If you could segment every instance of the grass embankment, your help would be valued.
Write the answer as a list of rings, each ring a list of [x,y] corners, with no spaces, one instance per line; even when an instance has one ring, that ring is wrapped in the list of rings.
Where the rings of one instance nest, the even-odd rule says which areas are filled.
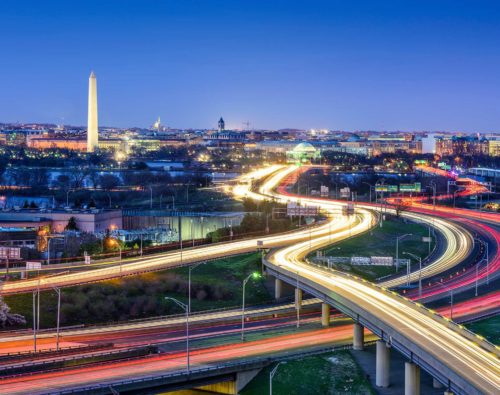
[[[484,337],[491,342],[496,345],[500,345],[500,316],[495,316],[493,317],[478,321],[465,325],[468,329]]]
[[[280,365],[273,380],[273,394],[281,395],[351,394],[374,394],[368,381],[363,373],[348,351],[339,351],[331,353],[295,360]],[[242,395],[264,394],[269,392],[269,373],[276,365],[274,364],[262,370],[241,392]]]
[[[396,237],[406,234],[413,234],[399,241],[399,259],[408,258],[403,252],[408,252],[420,256],[423,260],[428,254],[429,250],[428,243],[422,242],[422,237],[428,237],[428,227],[423,225],[406,221],[400,218],[391,217],[383,222],[383,227],[377,226],[370,231],[364,234],[335,244],[325,249],[325,255],[342,257],[361,256],[365,257],[376,256],[391,256],[395,258],[396,252]],[[367,279],[374,282],[377,278],[392,274],[396,272],[395,266],[390,267],[384,266],[359,266],[348,264],[333,264],[334,268],[345,272],[349,272]],[[431,247],[431,252],[434,247],[434,237]],[[412,257],[412,264],[417,263]],[[400,271],[407,269],[400,266]]]
[[[150,273],[109,281],[67,288],[62,289],[61,325],[73,325],[95,323],[100,323],[181,313],[181,309],[172,302],[163,300],[165,296],[173,297],[187,304],[188,278],[188,267]],[[261,270],[260,253],[253,253],[205,263],[192,271],[192,311],[196,311],[236,306],[240,306],[242,297],[242,281],[249,273]],[[57,299],[55,292],[46,291],[41,293],[40,316],[41,328],[55,327]],[[32,320],[32,294],[6,296],[5,301],[11,307],[11,311],[25,316],[30,327]],[[265,287],[263,278],[249,281],[246,288],[246,303],[250,305],[270,301],[271,297]]]

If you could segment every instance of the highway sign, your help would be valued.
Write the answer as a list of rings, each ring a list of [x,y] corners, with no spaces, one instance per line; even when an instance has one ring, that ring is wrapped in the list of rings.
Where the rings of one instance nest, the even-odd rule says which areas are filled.
[[[41,268],[41,262],[37,261],[27,261],[26,264],[26,270],[40,270]]]

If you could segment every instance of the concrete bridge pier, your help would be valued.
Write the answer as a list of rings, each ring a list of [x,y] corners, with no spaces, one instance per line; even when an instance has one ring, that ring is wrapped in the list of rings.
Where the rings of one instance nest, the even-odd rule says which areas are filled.
[[[275,278],[275,300],[277,300],[281,299],[283,290],[283,282],[281,279],[277,278]]]
[[[404,395],[420,395],[420,367],[412,362],[405,362],[405,390]]]
[[[256,369],[254,370],[238,372],[235,376],[233,380],[225,381],[217,383],[206,385],[199,387],[195,388],[199,390],[222,395],[235,395],[239,394],[242,389],[262,370],[260,369]]]
[[[386,342],[382,340],[378,340],[376,343],[376,386],[385,388],[390,385],[390,346]]]
[[[364,348],[364,326],[358,323],[354,323],[353,330],[354,331],[353,336],[353,350],[363,350]]]
[[[323,327],[329,327],[330,323],[330,306],[326,303],[322,303],[322,311],[321,322]]]
[[[303,292],[301,289],[297,288],[295,290],[295,306],[296,310],[300,310],[302,305],[302,302]]]

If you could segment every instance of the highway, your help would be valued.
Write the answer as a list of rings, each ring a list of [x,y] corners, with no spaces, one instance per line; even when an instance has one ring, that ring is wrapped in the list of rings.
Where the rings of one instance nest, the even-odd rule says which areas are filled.
[[[272,253],[269,258],[270,264],[275,270],[319,287],[348,300],[377,317],[396,331],[400,331],[423,350],[462,374],[481,392],[492,393],[500,389],[498,377],[499,368],[497,355],[483,349],[425,312],[419,307],[381,288],[377,288],[358,279],[305,264],[303,260],[308,253],[323,246],[370,229],[375,222],[372,207],[357,207],[355,216],[339,216],[343,203],[322,201],[317,199],[300,198],[302,203],[316,205],[333,215],[331,220],[318,226],[285,235],[270,236],[263,239],[266,247],[295,243]],[[89,271],[83,281],[99,281],[101,277],[123,275],[138,270],[157,270],[158,265],[168,265],[171,260],[180,259],[180,252],[164,254],[160,257],[147,258],[140,268],[133,267],[136,263],[110,268],[113,273],[94,273],[105,269]],[[247,249],[256,250],[256,240],[246,240],[183,251],[184,262],[207,259],[207,255],[216,257]],[[259,190],[260,194],[251,191],[248,186],[240,185],[235,188],[237,195],[263,199],[270,196],[287,201],[294,197],[275,194],[274,189],[283,179],[296,170],[292,167],[270,170],[266,175],[274,174]],[[34,375],[46,385],[58,387],[75,385],[83,370],[78,368],[74,374],[66,372],[69,382],[64,383],[59,374]],[[38,287],[38,279],[22,282],[13,282],[6,285],[7,293],[20,292]],[[51,287],[54,283],[65,286],[75,280],[69,274],[40,280],[40,287]],[[254,351],[263,349],[259,346],[254,349],[242,349],[232,355],[233,348],[224,352],[224,358],[252,355]],[[454,258],[461,250],[459,241],[452,246],[453,252],[447,250],[449,256],[442,261],[452,261],[451,267],[460,260]],[[0,389],[12,393],[20,389],[18,381],[2,381]],[[99,373],[89,368],[100,382],[106,379],[105,373],[110,371],[100,366]],[[136,375],[152,367],[150,358],[139,368],[133,363]],[[126,363],[112,376],[113,380],[130,372]],[[448,241],[465,234],[459,227],[457,232],[450,231]],[[220,360],[217,351],[212,351],[206,363]],[[175,367],[171,360],[161,359],[162,370],[168,366]],[[435,271],[440,272],[447,264],[442,262]],[[274,343],[266,349],[271,353],[276,347]],[[9,291],[8,286],[23,284]],[[420,221],[425,220],[424,216],[415,214]],[[36,385],[31,387],[25,387],[40,390]],[[294,347],[294,340],[287,347]],[[231,249],[238,243],[237,249]]]
[[[257,240],[262,240],[264,248],[274,248],[330,234],[332,242],[361,233],[374,226],[376,219],[373,211],[374,207],[367,205],[357,205],[357,215],[348,217],[340,215],[344,202],[328,202],[318,199],[308,199],[309,205],[320,205],[332,215],[328,221],[312,228],[302,229],[284,234],[221,243],[173,251],[143,258],[108,267],[35,279],[7,282],[0,285],[0,292],[4,295],[27,292],[37,289],[49,289],[56,286],[62,287],[106,280],[113,278],[169,268],[201,261],[214,259],[258,250]],[[470,248],[471,238],[466,230],[446,220],[413,213],[403,213],[410,219],[428,223],[442,233],[446,239],[446,251],[437,260],[423,268],[423,278],[427,277],[451,268],[464,259]],[[280,195],[273,191],[285,178],[298,170],[294,165],[286,167],[277,165],[250,173],[241,178],[238,185],[233,188],[233,192],[238,198],[249,197],[260,200],[273,198],[285,202],[292,200],[304,203],[304,198]],[[251,191],[251,180],[258,180],[270,176],[270,180],[261,187],[258,193]],[[406,281],[406,276],[390,280],[388,285],[392,287],[402,284]],[[419,276],[418,272],[413,272],[409,281],[415,281]]]
[[[49,289],[56,286],[62,287],[101,281],[113,278],[159,270],[243,253],[255,251],[261,248],[274,248],[332,233],[336,234],[338,230],[350,229],[351,236],[367,230],[375,224],[375,218],[372,212],[364,209],[360,215],[366,218],[359,226],[359,217],[348,217],[337,215],[333,216],[329,221],[319,225],[282,234],[229,242],[220,243],[174,251],[147,257],[140,260],[135,259],[130,263],[79,272],[25,280],[5,282],[0,285],[0,294],[5,295],[27,292],[38,289]],[[261,170],[246,176],[255,179],[276,172],[280,167],[276,166]],[[337,203],[336,208],[331,211],[338,215],[342,206]],[[256,245],[258,240],[263,241],[263,246]],[[238,186],[234,189],[238,192]],[[247,178],[243,179],[247,183]]]
[[[381,287],[377,288],[355,278],[333,271],[326,271],[303,262],[307,254],[330,243],[328,235],[317,237],[311,242],[299,242],[272,253],[268,258],[269,264],[275,271],[285,274],[290,278],[299,277],[299,281],[305,281],[313,287],[330,292],[332,297],[350,301],[361,310],[368,312],[370,316],[374,316],[386,326],[402,337],[409,340],[426,354],[446,366],[473,386],[480,393],[498,393],[500,389],[500,366],[497,355],[479,346],[439,320],[427,314],[420,308],[411,306],[399,297]],[[317,204],[328,211],[330,203],[315,199],[302,198],[302,203]],[[342,231],[336,233],[337,238],[342,236]],[[358,207],[357,212],[366,209]]]
[[[144,377],[178,371],[185,368],[186,358],[185,351],[172,354],[159,354],[130,360],[52,372],[40,373],[0,380],[0,393],[12,395],[25,394],[35,395],[42,394],[53,394],[63,390],[96,384],[111,384],[117,381],[129,379],[133,377]],[[195,350],[190,353],[191,365],[194,370],[198,367],[205,367],[227,361],[234,361],[295,350],[346,344],[351,342],[352,328],[348,325],[341,329],[335,328],[322,329],[307,332],[273,337],[273,338]]]

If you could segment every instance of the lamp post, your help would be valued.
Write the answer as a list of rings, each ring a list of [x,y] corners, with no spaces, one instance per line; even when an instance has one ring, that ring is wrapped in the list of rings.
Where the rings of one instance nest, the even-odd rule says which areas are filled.
[[[270,371],[269,380],[269,394],[272,395],[272,382],[275,375],[279,366],[282,364],[286,364],[286,361],[281,361]]]
[[[421,281],[422,277],[422,258],[414,254],[407,252],[403,252],[403,254],[408,255],[419,261],[419,297],[421,297],[422,293],[422,285]]]
[[[297,316],[296,323],[296,327],[299,328],[300,326],[300,311],[301,299],[299,302],[299,291],[300,293],[299,284],[299,273],[297,270],[296,275],[296,312]]]
[[[194,231],[193,219],[191,217],[190,222],[191,232],[192,244],[193,248],[195,246]]]
[[[251,279],[251,278],[256,279],[260,278],[260,274],[258,272],[254,272],[250,274],[243,280],[242,306],[241,333],[241,340],[244,341],[245,317],[245,290],[247,282]]]
[[[207,263],[205,262],[200,262],[192,266],[189,266],[188,271],[188,308],[190,314],[191,312],[191,272],[195,269],[201,265]]]
[[[60,288],[56,287],[52,287],[56,292],[58,296],[57,309],[57,313],[56,342],[56,351],[59,351],[60,337],[60,317],[61,297],[61,292]]]
[[[483,259],[477,263],[475,269],[476,273],[475,288],[475,295],[477,298],[478,294],[479,278],[479,268],[480,264],[486,259]]]
[[[369,201],[371,204],[372,198],[372,190],[373,186],[369,183],[367,182],[363,182],[361,183],[365,184],[369,186]]]
[[[338,183],[337,183],[333,181],[332,182],[334,185],[335,183],[335,199],[338,199]]]
[[[488,286],[489,284],[489,246],[488,242],[485,241],[477,238],[473,240],[476,241],[480,243],[485,247],[486,253],[486,259],[485,257],[486,263],[486,276],[487,280],[486,282]],[[476,295],[477,297],[477,293],[476,291]],[[480,263],[479,261],[478,265]]]
[[[404,234],[404,235],[397,237],[396,238],[396,272],[398,271],[399,267],[399,241],[404,238],[410,236],[412,236],[412,234]]]
[[[451,288],[439,282],[436,283],[450,292],[450,319],[453,320],[453,288]]]
[[[150,209],[152,209],[153,205],[153,190],[152,186],[149,186],[150,194]]]
[[[165,300],[170,300],[177,304],[180,307],[185,311],[186,323],[186,344],[187,364],[187,371],[188,375],[190,372],[190,363],[189,342],[189,307],[185,304],[172,297],[165,297]]]
[[[433,208],[435,211],[436,201],[436,185],[435,181],[432,180],[430,183],[431,187],[432,185],[433,191]]]

